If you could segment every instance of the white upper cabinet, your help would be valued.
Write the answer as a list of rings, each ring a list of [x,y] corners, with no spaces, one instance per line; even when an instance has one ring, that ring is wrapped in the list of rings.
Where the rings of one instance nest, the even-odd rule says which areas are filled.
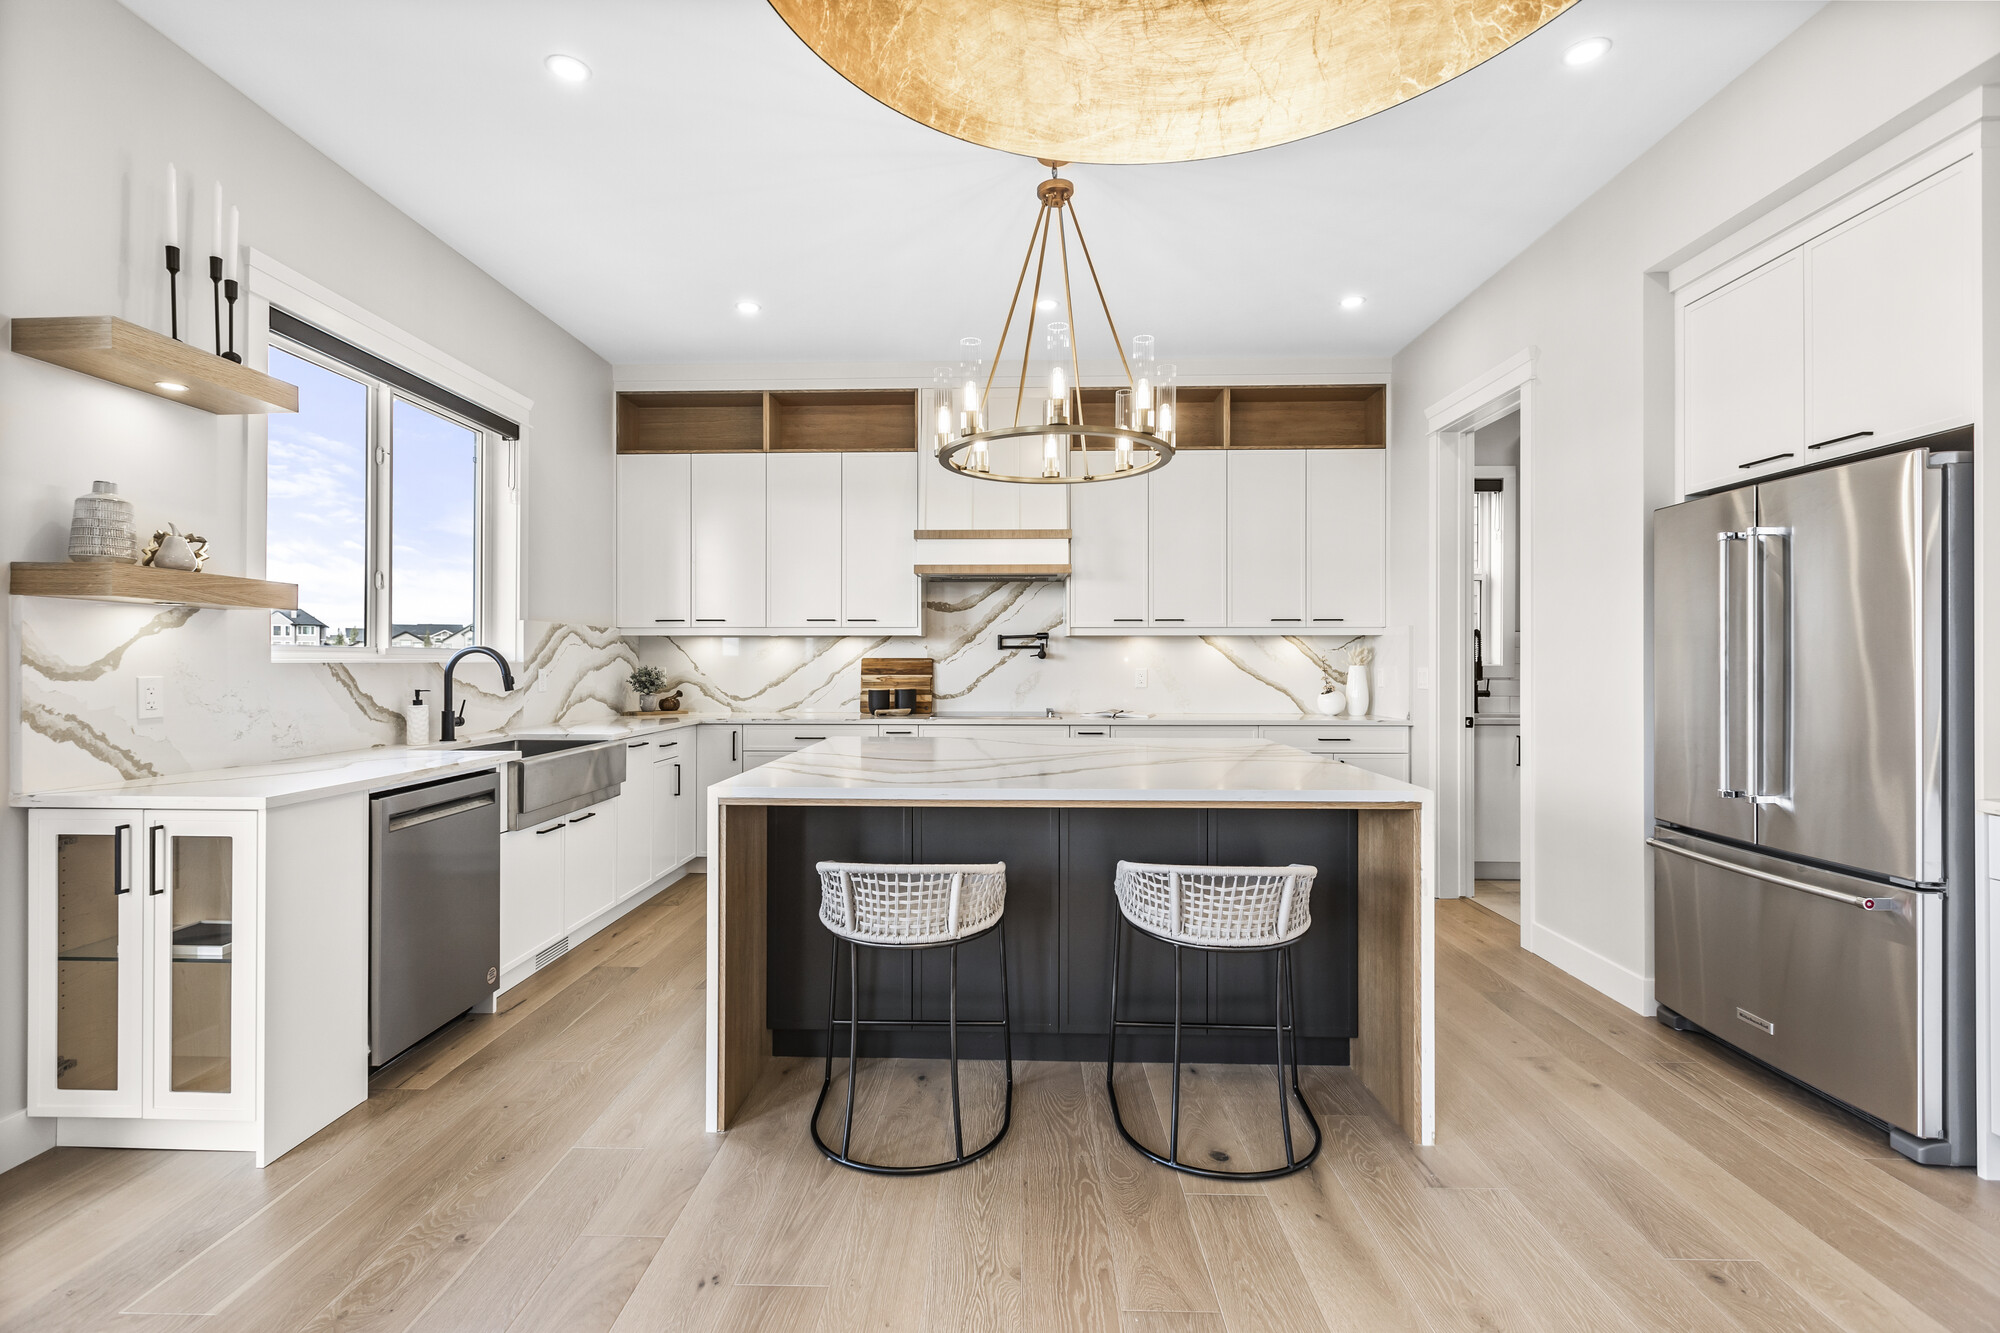
[[[1387,502],[1387,449],[1332,449],[1311,451],[1306,459],[1307,571],[1307,625],[1312,633],[1341,633],[1386,626]]]
[[[1805,273],[1803,257],[1794,252],[1687,306],[1682,318],[1681,389],[1685,491],[1696,492],[1799,464],[1805,446]]]
[[[1305,621],[1306,584],[1307,449],[1229,451],[1227,458],[1228,624],[1240,628],[1275,628],[1302,633]]]
[[[914,629],[920,628],[920,584],[913,571],[916,561],[915,532],[919,458],[913,453],[852,453],[834,456],[840,464],[841,580],[840,613],[845,623],[863,627]]]
[[[1962,162],[1897,195],[1809,245],[1809,383],[1806,449],[1813,458],[1912,438],[1972,423],[1979,386],[1977,175],[1970,162]]]
[[[842,454],[830,453],[773,454],[768,458],[767,505],[769,544],[769,626],[793,629],[836,628],[841,620],[842,584]]]
[[[1226,624],[1225,590],[1226,546],[1228,532],[1226,459],[1220,451],[1183,451],[1159,474],[1141,481],[1106,484],[1149,489],[1149,521],[1151,560],[1151,623],[1163,626],[1183,624],[1192,628],[1213,628]]]
[[[766,626],[766,456],[762,454],[692,454],[692,617],[694,632],[718,633]]]
[[[617,456],[615,469],[617,537],[616,619],[619,627],[684,632],[692,625],[690,508],[692,456],[687,455],[629,454]]]
[[[1144,626],[1148,623],[1149,489],[1152,477],[1066,487],[1074,491],[1070,507],[1072,526],[1071,553],[1070,616],[1073,627],[1097,629]]]

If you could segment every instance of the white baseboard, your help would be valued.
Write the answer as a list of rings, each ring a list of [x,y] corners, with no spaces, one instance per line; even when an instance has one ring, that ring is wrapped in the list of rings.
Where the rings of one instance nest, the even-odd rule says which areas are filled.
[[[1595,989],[1640,1014],[1651,1018],[1656,1010],[1653,978],[1618,964],[1592,949],[1538,923],[1523,938],[1524,947]]]
[[[0,1119],[0,1172],[5,1172],[56,1146],[56,1120],[48,1117],[31,1117],[21,1111]]]

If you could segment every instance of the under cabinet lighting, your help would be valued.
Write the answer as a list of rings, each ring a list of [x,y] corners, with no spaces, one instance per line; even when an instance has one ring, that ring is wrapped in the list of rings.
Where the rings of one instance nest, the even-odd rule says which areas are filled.
[[[1358,294],[1351,294],[1342,298],[1339,304],[1342,309],[1349,310],[1359,309],[1366,304],[1366,298]]]
[[[155,383],[155,387],[167,392],[178,393],[186,392],[187,388],[185,384],[167,381],[159,381]]]
[[[750,300],[738,301],[735,307],[738,313],[744,315],[754,315],[760,312],[761,308],[760,303]]]
[[[546,57],[545,65],[553,75],[564,82],[581,83],[591,78],[591,70],[585,62],[573,56],[559,53]]]
[[[1565,64],[1573,67],[1585,65],[1594,62],[1604,56],[1613,47],[1610,38],[1596,36],[1583,39],[1573,44],[1566,50],[1563,58]]]

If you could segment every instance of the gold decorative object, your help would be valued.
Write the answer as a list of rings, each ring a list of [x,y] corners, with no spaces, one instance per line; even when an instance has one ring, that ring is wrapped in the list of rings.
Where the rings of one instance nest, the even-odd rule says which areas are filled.
[[[1044,159],[1052,174],[1036,188],[1040,205],[990,368],[986,367],[978,338],[961,339],[957,367],[939,369],[934,379],[938,398],[933,451],[946,470],[976,479],[1031,484],[1071,484],[1136,477],[1165,465],[1172,458],[1176,408],[1175,367],[1157,363],[1152,335],[1137,335],[1127,355],[1073,208],[1074,183],[1057,174],[1065,163]],[[1034,356],[1038,334],[1031,321],[1045,307],[1041,296],[1053,238],[1061,287],[1051,284],[1049,307],[1061,313],[1074,311],[1068,240],[1072,230],[1125,375],[1127,387],[1114,393],[1110,424],[1087,422],[1077,331],[1066,318],[1051,319],[1042,330],[1040,360]],[[1007,352],[1031,264],[1036,278],[1029,292],[1010,427],[993,427],[992,387]],[[1039,465],[1035,473],[1018,453],[1025,447]],[[1107,444],[1094,459],[1089,447],[1092,438]],[[997,412],[1008,411],[1004,388]]]
[[[207,538],[191,534],[181,534],[176,525],[170,524],[168,529],[156,531],[140,562],[145,566],[189,572],[200,572],[208,557]]]
[[[1511,46],[1564,11],[1572,0],[1121,0],[771,0],[773,8],[810,49],[855,86],[896,111],[955,138],[1026,156],[1087,163],[1161,163],[1216,157],[1290,142],[1353,122],[1434,88]]]

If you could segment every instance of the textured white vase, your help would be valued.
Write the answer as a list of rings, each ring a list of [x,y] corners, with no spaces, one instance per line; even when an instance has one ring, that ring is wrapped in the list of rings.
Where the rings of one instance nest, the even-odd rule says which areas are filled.
[[[1355,664],[1347,667],[1347,713],[1353,717],[1364,717],[1368,715],[1371,699],[1368,666]]]
[[[116,483],[94,480],[91,494],[75,499],[67,549],[68,558],[71,562],[132,564],[138,560],[139,550],[132,503],[118,495]]]

